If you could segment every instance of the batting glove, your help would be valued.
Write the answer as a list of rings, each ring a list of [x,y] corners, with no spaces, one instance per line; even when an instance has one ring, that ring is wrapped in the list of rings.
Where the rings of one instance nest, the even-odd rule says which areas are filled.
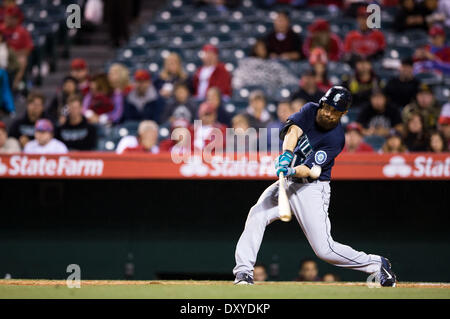
[[[297,173],[296,172],[295,168],[289,167],[279,167],[276,171],[277,176],[279,177],[280,172],[284,172],[283,173],[285,177],[293,176]]]
[[[280,167],[288,167],[291,163],[294,155],[292,151],[286,150],[285,152],[278,157],[275,164],[275,168],[277,169]]]

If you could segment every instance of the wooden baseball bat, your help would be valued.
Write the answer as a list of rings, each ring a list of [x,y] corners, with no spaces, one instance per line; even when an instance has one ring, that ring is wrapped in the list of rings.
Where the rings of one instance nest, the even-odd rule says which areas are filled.
[[[287,188],[286,181],[284,177],[284,173],[280,172],[279,177],[279,188],[278,205],[280,216],[281,221],[288,222],[291,220],[292,215],[290,207],[286,190]]]

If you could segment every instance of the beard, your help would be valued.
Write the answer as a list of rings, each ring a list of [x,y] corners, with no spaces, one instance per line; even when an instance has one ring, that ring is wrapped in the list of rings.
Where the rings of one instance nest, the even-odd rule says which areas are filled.
[[[334,128],[338,125],[339,121],[339,119],[335,121],[326,118],[326,117],[318,115],[317,113],[316,119],[316,123],[323,129],[328,131]]]

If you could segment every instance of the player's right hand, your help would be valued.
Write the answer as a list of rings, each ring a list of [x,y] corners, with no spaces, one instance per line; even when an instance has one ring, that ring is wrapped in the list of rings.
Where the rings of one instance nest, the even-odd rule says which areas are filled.
[[[275,165],[276,170],[278,170],[279,167],[286,167],[290,166],[291,163],[294,155],[292,151],[287,150],[277,158]]]

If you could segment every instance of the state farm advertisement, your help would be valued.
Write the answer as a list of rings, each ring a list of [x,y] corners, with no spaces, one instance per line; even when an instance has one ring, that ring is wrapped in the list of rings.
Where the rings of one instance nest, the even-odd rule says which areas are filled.
[[[253,156],[243,155],[233,159],[216,156],[207,161],[201,157],[195,156],[181,162],[174,162],[169,153],[159,154],[144,154],[118,155],[111,153],[87,152],[75,152],[62,155],[36,155],[20,154],[0,155],[0,178],[61,178],[92,179],[253,179],[276,180],[273,163],[275,156],[261,155]],[[400,180],[404,179],[427,180],[450,180],[450,153],[437,154],[423,153],[398,154],[394,155],[366,154],[344,154],[339,154],[332,172],[333,180]]]

